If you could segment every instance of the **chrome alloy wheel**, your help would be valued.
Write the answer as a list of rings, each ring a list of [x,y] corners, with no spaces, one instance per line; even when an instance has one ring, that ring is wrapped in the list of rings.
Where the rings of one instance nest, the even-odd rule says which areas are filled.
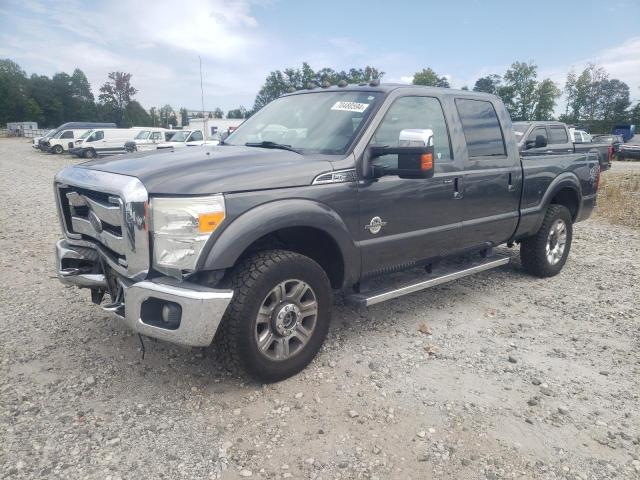
[[[567,237],[567,227],[563,219],[557,219],[550,228],[546,245],[546,257],[550,265],[556,265],[561,259],[564,253]]]
[[[309,285],[300,280],[290,279],[276,285],[267,295],[263,301],[257,316],[255,330],[255,338],[259,351],[269,359],[279,361],[286,360],[300,352],[309,341],[316,326],[318,311],[318,301],[315,293]]]

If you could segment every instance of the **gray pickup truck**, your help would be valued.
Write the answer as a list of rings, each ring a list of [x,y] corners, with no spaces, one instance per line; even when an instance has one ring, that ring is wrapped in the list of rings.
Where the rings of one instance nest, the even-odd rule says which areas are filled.
[[[610,168],[614,150],[613,146],[608,142],[577,141],[573,143],[571,132],[565,123],[551,121],[527,121],[525,122],[514,122],[513,126],[519,150],[523,156],[536,155],[554,155],[572,153],[590,152],[597,156],[602,172]]]
[[[519,243],[523,270],[540,277],[552,277],[563,268],[571,246],[573,224],[588,217],[595,205],[601,166],[593,153],[562,152],[557,155],[521,156],[506,109],[497,97],[471,91],[372,83],[368,85],[313,88],[279,97],[246,121],[220,145],[151,154],[147,152],[107,159],[97,159],[62,170],[54,179],[55,195],[64,238],[57,243],[58,275],[62,283],[90,289],[93,302],[114,313],[138,334],[188,346],[218,345],[230,359],[260,381],[278,381],[299,372],[315,357],[327,334],[335,292],[354,305],[367,306],[508,263],[511,257],[492,250],[497,245]],[[387,283],[399,269],[419,274],[405,283]]]

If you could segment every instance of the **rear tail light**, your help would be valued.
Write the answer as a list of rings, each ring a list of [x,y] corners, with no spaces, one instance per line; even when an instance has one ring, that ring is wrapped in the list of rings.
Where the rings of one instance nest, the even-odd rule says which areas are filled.
[[[598,191],[600,182],[601,174],[601,169],[600,165],[597,165],[597,171],[595,184],[595,188],[596,192]]]
[[[611,162],[613,155],[613,147],[614,146],[610,145],[608,147],[608,161]]]

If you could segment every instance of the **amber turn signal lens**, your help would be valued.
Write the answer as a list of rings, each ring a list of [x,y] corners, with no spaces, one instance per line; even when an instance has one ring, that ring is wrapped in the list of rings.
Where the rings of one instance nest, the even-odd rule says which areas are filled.
[[[421,170],[431,170],[433,167],[433,156],[430,152],[426,154],[422,154],[420,158],[421,162]]]
[[[198,218],[199,224],[199,233],[210,233],[214,231],[220,223],[224,220],[225,216],[224,212],[214,212],[212,213],[205,213],[199,214]]]

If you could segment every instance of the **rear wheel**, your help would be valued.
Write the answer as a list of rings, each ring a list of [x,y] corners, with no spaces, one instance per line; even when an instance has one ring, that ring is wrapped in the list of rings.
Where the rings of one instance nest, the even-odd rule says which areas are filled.
[[[63,147],[60,145],[55,145],[53,148],[53,153],[58,154],[62,154],[63,152]]]
[[[523,267],[528,273],[540,277],[549,277],[558,274],[566,262],[570,250],[572,238],[572,218],[568,209],[562,205],[552,204],[548,208],[541,226],[537,234],[522,241],[520,251],[521,260]]]
[[[313,260],[297,253],[281,250],[271,250],[254,254],[241,262],[234,270],[230,279],[230,286],[234,291],[234,296],[225,314],[216,341],[234,365],[238,366],[258,381],[273,382],[285,379],[297,373],[307,366],[318,352],[328,332],[332,303],[332,292],[329,280],[323,269]]]

